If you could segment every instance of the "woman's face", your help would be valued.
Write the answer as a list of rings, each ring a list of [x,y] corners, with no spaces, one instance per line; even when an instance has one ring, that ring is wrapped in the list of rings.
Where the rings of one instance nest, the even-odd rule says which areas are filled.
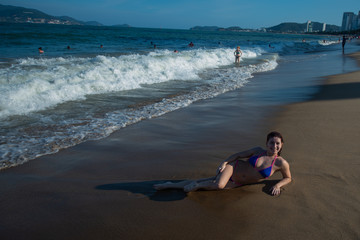
[[[268,148],[269,153],[274,154],[278,154],[278,153],[282,148],[283,144],[281,140],[281,138],[277,137],[273,137],[269,139],[266,145],[267,145],[267,150]]]

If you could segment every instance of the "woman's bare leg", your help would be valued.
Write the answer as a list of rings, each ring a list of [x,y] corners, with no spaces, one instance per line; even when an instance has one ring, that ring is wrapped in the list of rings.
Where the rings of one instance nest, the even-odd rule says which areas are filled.
[[[186,180],[174,183],[175,182],[167,182],[159,184],[155,184],[153,187],[157,190],[172,189],[184,189],[185,186],[190,184],[194,182],[198,182],[199,183],[205,181],[214,181],[215,179],[215,177],[210,177],[212,178],[207,178],[195,180]]]
[[[210,190],[218,190],[226,188],[231,188],[236,187],[232,184],[228,184],[229,180],[231,177],[233,173],[234,168],[232,164],[228,164],[225,168],[221,173],[217,175],[215,179],[202,181],[201,182],[195,181],[193,181],[189,184],[184,186],[184,191],[187,192],[195,191],[199,189]]]

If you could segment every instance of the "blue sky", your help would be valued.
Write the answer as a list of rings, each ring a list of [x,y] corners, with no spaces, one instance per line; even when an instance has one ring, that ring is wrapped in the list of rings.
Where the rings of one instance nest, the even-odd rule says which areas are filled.
[[[341,25],[343,12],[353,12],[357,14],[360,9],[360,0],[304,0],[300,1],[284,0],[216,0],[105,0],[0,0],[0,4],[19,6],[37,9],[51,15],[58,16],[69,16],[82,21],[97,21],[105,25],[126,24],[137,27],[187,29],[194,26],[216,26],[223,27],[238,26],[244,28],[253,28],[270,27],[283,22],[294,22],[303,23],[308,20],[330,24]]]

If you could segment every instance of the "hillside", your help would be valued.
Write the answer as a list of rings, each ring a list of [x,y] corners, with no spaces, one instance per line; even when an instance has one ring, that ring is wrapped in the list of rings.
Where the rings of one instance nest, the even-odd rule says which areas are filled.
[[[303,33],[307,27],[307,23],[293,23],[290,22],[286,23],[282,23],[278,25],[272,27],[266,28],[261,29],[263,30],[257,30],[243,29],[240,27],[235,27],[223,28],[215,26],[197,26],[190,28],[190,30],[205,31],[232,31],[236,32],[253,31],[261,31],[266,30],[267,32],[286,33]],[[313,32],[322,32],[323,27],[323,23],[316,22],[312,22],[313,28]],[[335,32],[340,31],[340,27],[335,25],[326,25],[326,32]]]
[[[67,16],[63,16],[59,17],[49,15],[38,10],[26,8],[7,5],[0,5],[0,22],[17,23],[28,23],[51,24],[75,25],[92,25],[101,26],[102,24],[93,21],[91,22],[83,22]]]
[[[215,26],[197,26],[190,28],[190,30],[203,31],[233,31],[235,32],[248,31],[248,29],[243,29],[239,27],[235,26],[226,28],[223,28]]]
[[[281,23],[281,24],[265,29],[269,32],[284,32],[295,33],[304,32],[307,26],[307,23],[301,23],[303,24],[297,23],[287,22],[289,23]],[[321,32],[323,27],[323,23],[316,22],[312,22],[313,30],[313,32]],[[326,25],[326,32],[333,32],[340,31],[340,27],[335,25]]]

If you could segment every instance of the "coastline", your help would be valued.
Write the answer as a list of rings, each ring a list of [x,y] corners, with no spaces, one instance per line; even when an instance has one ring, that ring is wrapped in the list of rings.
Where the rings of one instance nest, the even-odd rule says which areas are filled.
[[[195,104],[187,109],[182,109],[155,119],[130,126],[99,141],[91,141],[1,172],[0,177],[0,195],[1,209],[0,232],[4,239],[48,239],[49,235],[56,239],[144,239],[244,239],[302,239],[310,236],[314,239],[357,239],[360,235],[357,225],[360,216],[357,204],[360,200],[358,191],[359,187],[357,172],[359,166],[355,161],[358,154],[359,125],[358,118],[360,71],[340,75],[331,76],[323,83],[319,92],[309,101],[285,105],[279,109],[277,105],[266,106],[266,111],[250,104],[240,108],[233,98],[245,93],[243,89]],[[279,172],[263,183],[220,192],[199,192],[187,194],[177,191],[155,192],[151,186],[158,181],[207,177],[213,173],[220,160],[237,150],[254,146],[265,141],[264,137],[268,131],[273,129],[283,132],[285,139],[284,156],[291,165],[294,182],[284,188],[284,193],[279,197],[272,197],[265,192],[280,176]],[[273,111],[281,113],[273,119]],[[242,129],[242,122],[248,128]],[[250,124],[255,119],[261,119]]]

